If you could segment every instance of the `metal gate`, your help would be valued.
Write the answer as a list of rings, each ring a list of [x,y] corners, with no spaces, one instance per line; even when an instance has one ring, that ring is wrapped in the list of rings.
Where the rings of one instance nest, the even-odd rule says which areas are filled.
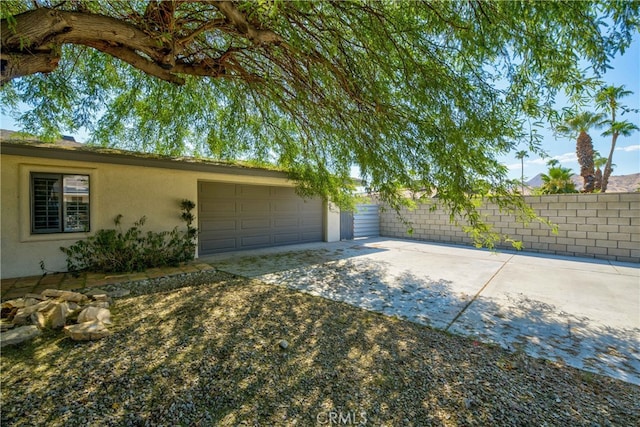
[[[354,217],[353,212],[349,211],[340,211],[340,240],[353,240],[354,236]]]
[[[353,215],[353,232],[354,238],[369,237],[378,237],[380,233],[379,206],[376,204],[361,204],[356,206],[356,211]]]

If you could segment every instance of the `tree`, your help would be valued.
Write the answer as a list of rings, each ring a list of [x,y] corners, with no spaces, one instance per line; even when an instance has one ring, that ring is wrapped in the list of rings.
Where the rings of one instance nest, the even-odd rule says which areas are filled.
[[[482,221],[475,207],[478,194],[529,216],[532,212],[512,190],[516,184],[507,178],[508,169],[496,159],[527,140],[530,152],[539,152],[539,135],[525,124],[538,122],[552,115],[555,94],[562,90],[579,97],[588,80],[578,59],[585,60],[596,74],[605,72],[610,58],[628,48],[640,20],[639,2],[487,2],[249,1],[98,1],[6,0],[1,3],[2,23],[1,55],[2,108],[17,116],[27,131],[50,137],[85,126],[93,143],[173,155],[192,154],[278,165],[297,181],[302,195],[316,194],[347,204],[352,168],[358,167],[363,184],[396,209],[408,202],[405,190],[439,192],[439,204],[476,225]],[[21,115],[18,105],[31,108]]]
[[[524,158],[528,158],[529,156],[527,151],[525,150],[521,150],[517,152],[516,153],[516,159],[520,159],[521,161],[521,189],[523,195],[524,193]]]
[[[575,183],[571,180],[573,173],[571,169],[560,166],[557,160],[553,159],[546,163],[549,167],[547,174],[541,174],[541,178],[543,183],[538,192],[540,194],[553,194],[576,193],[578,192],[575,187]]]
[[[603,115],[586,111],[579,113],[571,113],[565,118],[564,123],[558,126],[556,130],[562,134],[574,136],[577,134],[576,147],[576,154],[578,162],[580,166],[580,174],[583,178],[583,192],[594,192],[595,184],[594,153],[592,139],[588,133],[589,129],[593,127],[599,127],[604,119]]]
[[[593,162],[594,160],[595,174],[595,184],[594,188],[596,191],[600,191],[602,187],[602,177],[603,179],[602,168],[607,164],[607,158],[602,156],[598,151],[594,151]],[[612,167],[614,166],[616,165],[612,165]]]
[[[633,93],[624,89],[624,86],[615,86],[611,85],[603,88],[596,96],[596,104],[612,117],[604,122],[609,127],[603,134],[603,136],[612,136],[611,146],[604,169],[601,185],[601,192],[606,192],[608,184],[609,178],[613,170],[612,165],[612,160],[617,140],[620,135],[625,136],[629,136],[635,131],[639,129],[636,125],[628,121],[617,121],[617,113],[619,110],[626,111],[627,107],[620,104],[620,99]]]

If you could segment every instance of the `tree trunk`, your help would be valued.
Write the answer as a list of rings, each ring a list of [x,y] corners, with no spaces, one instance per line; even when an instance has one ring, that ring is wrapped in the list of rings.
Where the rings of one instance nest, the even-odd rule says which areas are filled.
[[[612,142],[610,152],[606,163],[602,180],[601,192],[604,193],[606,192],[608,185],[608,181],[610,176],[612,172],[612,159],[614,152],[618,136],[619,136],[619,132],[614,132],[612,138]]]
[[[593,192],[595,183],[595,175],[593,157],[593,146],[591,137],[584,131],[581,131],[578,137],[576,147],[576,155],[581,168],[580,174],[583,178],[583,192]]]
[[[595,181],[594,190],[600,190],[602,189],[602,185],[603,175],[602,170],[599,168],[597,168],[595,172]]]

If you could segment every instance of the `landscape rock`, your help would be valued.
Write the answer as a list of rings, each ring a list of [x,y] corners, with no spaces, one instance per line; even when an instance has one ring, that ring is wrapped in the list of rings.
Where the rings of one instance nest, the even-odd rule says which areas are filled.
[[[83,323],[87,322],[98,321],[102,323],[107,325],[112,323],[110,319],[111,314],[109,310],[101,307],[89,306],[82,310],[77,319],[78,323]]]
[[[25,297],[24,302],[25,307],[35,305],[42,301],[41,299],[38,299],[30,297]]]
[[[24,298],[18,298],[16,299],[8,300],[1,304],[0,308],[8,308],[10,309],[15,307],[16,308],[23,308],[25,305]]]
[[[0,322],[0,332],[4,332],[15,327],[15,324],[10,321],[11,320],[5,319],[1,319]]]
[[[41,311],[47,311],[52,304],[52,300],[45,300],[33,305],[26,307],[20,308],[17,312],[13,320],[15,324],[21,324],[26,323],[29,318],[33,313]]]
[[[46,318],[46,322],[49,327],[53,329],[57,329],[61,328],[65,325],[67,316],[70,312],[66,302],[60,303],[54,303],[51,308],[44,313]]]
[[[279,344],[279,345],[281,348],[286,350],[288,348],[289,344],[286,340],[281,340]]]
[[[103,338],[111,334],[111,333],[103,323],[97,320],[81,323],[66,326],[63,330],[65,334],[66,334],[74,340],[78,341],[95,340]]]
[[[87,301],[88,297],[80,293],[69,291],[60,290],[54,289],[47,289],[41,293],[41,296],[58,298],[66,301],[70,301],[78,303],[82,303]]]
[[[0,347],[4,347],[10,345],[14,345],[32,339],[41,334],[40,330],[37,326],[33,325],[28,325],[16,328],[0,334]]]
[[[54,329],[59,329],[65,325],[67,316],[70,312],[66,302],[52,302],[48,305],[30,315],[31,322],[41,329],[51,328]]]
[[[14,321],[13,320],[19,309],[18,307],[3,307],[0,311],[0,318],[4,320],[10,321]]]
[[[40,331],[48,328],[55,329],[64,328],[64,332],[75,340],[95,340],[110,334],[106,326],[112,324],[109,308],[113,298],[105,291],[92,290],[90,296],[75,292],[53,289],[48,289],[39,294],[26,294],[25,297],[7,301],[1,304],[1,312],[0,331],[2,332],[3,346],[25,340],[35,334],[34,330]],[[115,295],[127,295],[130,291],[126,290]],[[15,327],[29,324],[27,329]],[[77,321],[77,325],[64,326]],[[12,334],[6,335],[10,329]]]
[[[30,318],[32,323],[37,326],[40,330],[42,330],[46,329],[46,320],[44,314],[41,312],[36,312],[31,314]]]

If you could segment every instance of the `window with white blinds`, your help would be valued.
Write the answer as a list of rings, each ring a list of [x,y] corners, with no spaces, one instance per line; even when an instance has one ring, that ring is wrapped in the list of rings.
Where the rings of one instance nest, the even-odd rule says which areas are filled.
[[[81,232],[89,231],[90,222],[89,197],[89,175],[75,175],[43,173],[31,173],[31,215],[32,233],[48,233]]]

